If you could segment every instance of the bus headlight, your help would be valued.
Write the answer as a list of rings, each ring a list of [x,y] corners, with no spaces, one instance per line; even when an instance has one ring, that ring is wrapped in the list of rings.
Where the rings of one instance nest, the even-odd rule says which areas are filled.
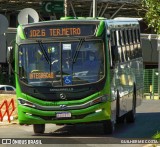
[[[102,109],[99,109],[95,111],[97,113],[102,111]]]
[[[97,98],[90,102],[90,105],[93,105],[98,103],[107,101],[108,97],[107,95],[103,95],[103,96]]]
[[[28,106],[34,108],[36,107],[34,104],[26,100],[19,98],[18,101],[18,103],[24,106]]]

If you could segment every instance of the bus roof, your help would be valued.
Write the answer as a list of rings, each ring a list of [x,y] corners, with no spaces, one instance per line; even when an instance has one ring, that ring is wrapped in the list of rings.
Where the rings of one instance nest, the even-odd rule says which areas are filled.
[[[30,26],[30,27],[35,26],[47,25],[58,24],[64,24],[65,21],[65,24],[72,24],[70,23],[76,24],[74,23],[78,22],[78,24],[85,24],[83,23],[88,24],[97,23],[97,24],[101,21],[105,21],[107,25],[116,24],[138,24],[138,20],[136,19],[68,19],[64,20],[57,20],[43,21],[35,23],[25,24],[21,26],[27,27]]]
[[[136,20],[140,21],[144,19],[142,18],[136,18],[124,17],[117,17],[113,19],[116,20]]]

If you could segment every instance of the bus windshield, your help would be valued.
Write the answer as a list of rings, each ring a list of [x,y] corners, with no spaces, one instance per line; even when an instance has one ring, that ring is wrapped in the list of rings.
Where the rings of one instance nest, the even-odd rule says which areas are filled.
[[[56,87],[63,86],[84,84],[97,82],[104,77],[104,45],[102,40],[97,40],[83,41],[79,41],[63,42],[51,42],[45,43],[39,42],[31,44],[21,44],[19,47],[19,73],[20,79],[27,84],[35,86],[52,86]]]

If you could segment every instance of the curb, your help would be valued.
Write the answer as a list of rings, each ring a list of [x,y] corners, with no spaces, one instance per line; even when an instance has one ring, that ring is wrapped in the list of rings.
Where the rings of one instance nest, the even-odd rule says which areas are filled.
[[[144,145],[143,147],[160,147],[160,144],[146,144],[148,145]]]

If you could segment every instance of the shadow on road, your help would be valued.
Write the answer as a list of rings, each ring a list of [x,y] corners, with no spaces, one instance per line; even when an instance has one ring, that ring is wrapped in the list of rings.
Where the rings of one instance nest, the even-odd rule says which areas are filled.
[[[160,131],[160,113],[156,112],[153,113],[137,113],[136,115],[136,119],[135,123],[128,123],[118,124],[115,126],[115,130],[113,134],[111,135],[105,135],[103,132],[103,127],[101,123],[93,124],[72,125],[68,125],[62,126],[63,127],[56,130],[52,130],[48,133],[46,133],[42,135],[35,135],[37,136],[56,137],[113,137],[118,139],[119,138],[150,138],[159,131]]]
[[[131,138],[150,138],[159,131],[160,131],[160,112],[153,112],[151,113],[137,113],[136,118],[136,119],[135,123],[129,124],[126,125],[122,124],[117,127],[117,129],[113,135],[114,137]]]

